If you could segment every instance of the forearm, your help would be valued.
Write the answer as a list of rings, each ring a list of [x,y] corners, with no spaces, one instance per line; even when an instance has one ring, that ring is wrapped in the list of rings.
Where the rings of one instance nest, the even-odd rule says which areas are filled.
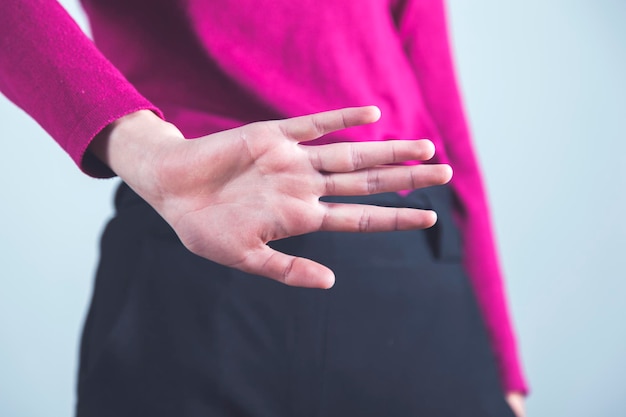
[[[70,155],[83,170],[94,176],[111,176],[112,172],[94,159],[84,158],[89,143],[103,128],[124,115],[142,109],[158,110],[137,92],[123,76],[97,49],[58,2],[50,0],[4,0],[0,18],[0,91],[34,118]]]

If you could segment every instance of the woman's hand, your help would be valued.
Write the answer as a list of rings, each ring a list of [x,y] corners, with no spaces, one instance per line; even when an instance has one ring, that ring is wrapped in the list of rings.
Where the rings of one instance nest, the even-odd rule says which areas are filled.
[[[525,396],[518,392],[508,392],[505,397],[507,402],[513,411],[516,417],[526,417],[525,408]]]
[[[318,231],[341,231],[366,232],[417,229],[432,226],[436,220],[435,212],[414,209],[326,203],[319,200],[320,196],[343,195],[363,195],[443,184],[451,179],[451,168],[445,165],[383,166],[410,160],[428,160],[435,154],[433,144],[426,140],[344,143],[308,147],[300,144],[339,129],[375,122],[381,116],[376,106],[338,110],[284,120],[261,122],[187,141],[176,128],[148,111],[137,112],[116,121],[92,143],[90,150],[106,163],[171,225],[184,245],[194,253],[219,263],[295,286],[329,288],[334,284],[334,274],[326,267],[313,261],[284,254],[269,248],[268,242],[286,237]]]

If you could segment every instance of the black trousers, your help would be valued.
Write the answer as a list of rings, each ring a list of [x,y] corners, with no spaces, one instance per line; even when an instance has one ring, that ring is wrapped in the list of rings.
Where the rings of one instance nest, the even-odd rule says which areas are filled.
[[[461,265],[460,238],[451,216],[452,196],[447,186],[435,187],[402,197],[394,193],[340,200],[391,206],[434,208],[440,217],[436,226],[426,231],[361,234],[317,233],[273,242],[273,246],[282,251],[315,259],[333,268],[338,279],[331,291],[291,288],[275,282],[233,270],[195,256],[186,250],[166,223],[123,183],[116,196],[116,214],[104,232],[93,298],[82,340],[77,412],[78,417],[169,416],[332,417],[361,416],[481,416],[514,416],[506,404],[498,381],[493,358],[470,285]]]

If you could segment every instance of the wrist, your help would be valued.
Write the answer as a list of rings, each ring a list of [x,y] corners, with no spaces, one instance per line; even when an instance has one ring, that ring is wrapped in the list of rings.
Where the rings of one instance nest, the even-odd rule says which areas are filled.
[[[166,152],[165,148],[173,143],[183,141],[184,137],[176,127],[160,118],[150,110],[140,110],[124,116],[111,123],[96,136],[90,144],[88,150],[133,188],[144,179],[155,177],[159,170],[158,163]]]
[[[121,176],[127,171],[129,167],[135,165],[142,160],[150,156],[151,150],[163,140],[163,130],[177,129],[170,124],[164,121],[152,112],[148,110],[140,110],[124,116],[116,120],[103,129],[92,141],[89,146],[88,151],[110,167],[115,173]]]

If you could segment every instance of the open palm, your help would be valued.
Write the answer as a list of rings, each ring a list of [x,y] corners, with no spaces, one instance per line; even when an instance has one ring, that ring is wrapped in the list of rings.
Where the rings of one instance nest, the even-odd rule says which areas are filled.
[[[364,107],[338,110],[290,119],[255,123],[192,140],[176,140],[163,147],[153,160],[154,172],[147,187],[145,177],[140,181],[122,177],[159,212],[174,229],[185,246],[194,253],[222,264],[298,286],[327,288],[333,285],[334,275],[328,268],[308,259],[294,257],[274,250],[266,244],[270,241],[316,231],[342,231],[365,232],[414,229],[428,227],[437,220],[434,212],[403,208],[387,208],[363,205],[326,203],[319,200],[321,196],[340,195],[362,195],[442,184],[450,179],[451,169],[446,165],[391,166],[387,165],[410,160],[425,160],[432,157],[434,150],[432,142],[408,140],[376,142],[342,143],[308,147],[302,143],[336,130],[376,121],[380,115],[376,107]]]

